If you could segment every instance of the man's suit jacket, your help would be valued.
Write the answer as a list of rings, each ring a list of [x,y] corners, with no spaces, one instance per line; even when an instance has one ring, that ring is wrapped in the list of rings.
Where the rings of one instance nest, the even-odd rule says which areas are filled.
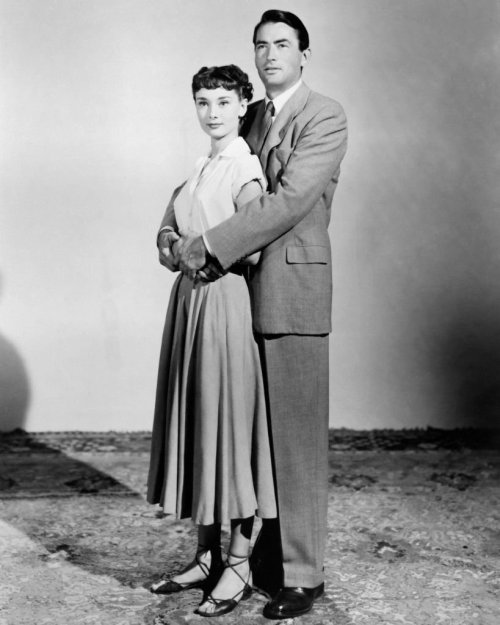
[[[330,241],[328,233],[331,205],[347,143],[346,119],[341,105],[335,101],[312,91],[303,83],[286,103],[275,119],[260,154],[261,163],[269,184],[268,192],[244,206],[233,216],[205,233],[210,249],[225,270],[254,251],[262,250],[260,262],[253,270],[250,285],[254,330],[262,334],[324,334],[331,331],[332,278]],[[242,133],[254,152],[258,154],[261,146],[257,144],[264,108],[263,100],[250,105]],[[177,189],[161,224],[174,226],[173,205]]]
[[[268,193],[250,202],[229,219],[205,233],[210,247],[224,269],[243,257],[262,248],[261,259],[253,273],[250,283],[254,329],[260,334],[323,334],[331,331],[332,280],[330,239],[328,233],[331,205],[347,143],[346,119],[342,107],[335,101],[312,91],[303,83],[286,103],[275,119],[263,146],[260,159],[269,184]],[[250,106],[242,134],[257,155],[261,146],[256,144],[264,111],[264,100]]]

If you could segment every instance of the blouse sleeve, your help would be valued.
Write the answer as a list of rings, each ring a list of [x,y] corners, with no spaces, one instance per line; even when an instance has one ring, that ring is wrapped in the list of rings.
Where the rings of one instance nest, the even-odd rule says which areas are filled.
[[[232,193],[233,201],[235,201],[242,188],[248,183],[254,180],[258,182],[261,186],[264,193],[266,189],[266,182],[259,159],[256,155],[249,154],[237,160],[235,164],[234,177],[232,184]]]

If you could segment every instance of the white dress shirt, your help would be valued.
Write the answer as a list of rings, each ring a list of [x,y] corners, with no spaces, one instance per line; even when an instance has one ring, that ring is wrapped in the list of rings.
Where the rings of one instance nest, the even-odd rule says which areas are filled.
[[[275,110],[275,114],[272,119],[274,123],[276,117],[290,98],[298,89],[302,83],[302,79],[298,79],[300,80],[291,87],[282,93],[277,96],[272,100]],[[266,95],[265,98],[265,104],[266,106],[271,99]]]

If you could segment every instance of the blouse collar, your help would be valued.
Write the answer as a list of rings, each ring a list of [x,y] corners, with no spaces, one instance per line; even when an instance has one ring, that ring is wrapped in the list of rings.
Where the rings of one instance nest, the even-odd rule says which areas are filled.
[[[227,145],[213,160],[224,157],[235,157],[250,153],[250,149],[247,143],[242,137],[238,136]],[[210,158],[210,155],[207,157]]]

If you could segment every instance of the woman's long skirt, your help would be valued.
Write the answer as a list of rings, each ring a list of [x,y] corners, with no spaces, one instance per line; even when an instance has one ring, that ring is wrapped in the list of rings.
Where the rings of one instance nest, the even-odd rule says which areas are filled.
[[[161,348],[148,483],[148,502],[160,504],[166,513],[176,514],[178,518],[191,517],[196,524],[228,523],[230,519],[246,518],[255,514],[263,518],[272,518],[277,516],[263,379],[258,348],[253,335],[248,287],[243,276],[229,273],[214,283],[196,285],[181,274],[174,284],[167,313]]]

